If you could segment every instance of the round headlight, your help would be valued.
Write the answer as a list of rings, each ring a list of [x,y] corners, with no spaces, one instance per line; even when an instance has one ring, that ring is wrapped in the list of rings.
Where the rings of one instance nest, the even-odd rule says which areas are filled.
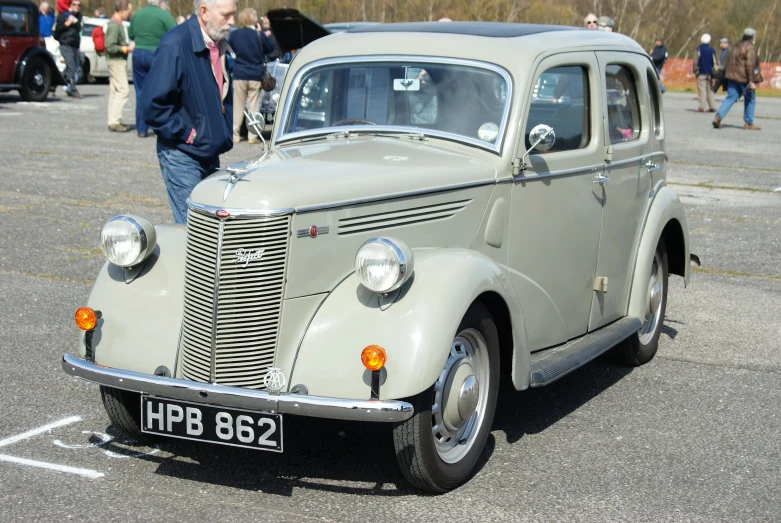
[[[156,235],[154,227],[151,223],[140,217],[129,215],[121,215],[112,218],[105,223],[101,232],[100,245],[102,252],[111,263],[121,267],[131,267],[144,261],[152,252],[156,244]]]
[[[369,290],[380,293],[386,293],[399,288],[407,281],[412,274],[414,265],[412,252],[403,242],[390,238],[382,237],[369,239],[358,250],[355,260],[355,270],[362,284]]]

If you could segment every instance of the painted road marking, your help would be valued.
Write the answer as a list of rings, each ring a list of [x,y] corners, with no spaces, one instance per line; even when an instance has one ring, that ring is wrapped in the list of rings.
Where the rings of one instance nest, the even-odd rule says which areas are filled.
[[[82,431],[82,434],[88,434],[93,435],[100,440],[98,443],[78,444],[67,444],[58,439],[53,440],[53,444],[60,447],[68,449],[75,449],[98,448],[102,450],[107,457],[114,458],[122,458],[120,459],[133,458],[154,455],[160,451],[158,446],[154,445],[152,451],[148,452],[139,451],[126,454],[121,454],[105,448],[108,444],[114,442],[124,444],[129,442],[125,440],[118,440],[111,436],[105,433],[92,431]]]
[[[51,470],[79,475],[91,478],[99,478],[104,476],[104,474],[90,469],[85,469],[38,461],[6,455],[0,454],[0,461],[10,462],[13,463]]]
[[[83,419],[79,416],[74,416],[39,427],[15,436],[0,440],[0,448],[29,438],[42,433],[47,432],[53,429],[80,421]]]
[[[32,460],[8,455],[0,454],[0,461],[8,462],[23,465],[79,475],[91,478],[99,478],[104,476],[104,474],[90,469],[84,469],[51,463]],[[82,420],[81,416],[72,416],[59,421],[53,422],[11,437],[0,440],[0,447],[4,447],[63,426],[71,424]]]

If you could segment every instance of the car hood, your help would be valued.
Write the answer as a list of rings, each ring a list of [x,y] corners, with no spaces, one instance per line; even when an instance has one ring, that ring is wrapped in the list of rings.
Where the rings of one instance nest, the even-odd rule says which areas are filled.
[[[296,9],[288,8],[281,8],[268,11],[267,16],[269,20],[273,34],[282,49],[286,51],[297,50],[318,39],[331,34],[329,30],[324,27],[318,22]]]
[[[333,207],[366,201],[372,201],[430,191],[492,182],[497,178],[495,165],[477,155],[459,153],[418,142],[406,142],[398,138],[359,137],[346,140],[277,148],[262,156],[248,160],[249,170],[237,181],[230,185],[231,175],[226,171],[219,171],[200,183],[193,191],[190,198],[192,202],[218,208],[269,211],[291,210],[302,211],[325,207]]]

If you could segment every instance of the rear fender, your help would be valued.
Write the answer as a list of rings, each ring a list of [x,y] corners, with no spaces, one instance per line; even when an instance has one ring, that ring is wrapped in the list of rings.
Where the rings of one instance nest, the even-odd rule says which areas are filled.
[[[96,363],[125,370],[153,374],[157,366],[164,365],[173,373],[175,365],[181,327],[183,308],[186,231],[183,225],[155,226],[158,244],[152,255],[147,259],[141,272],[135,279],[126,284],[126,270],[107,262],[101,269],[88,300],[88,306],[103,313],[92,338]],[[84,333],[81,334],[80,355],[85,356]]]
[[[364,347],[375,344],[385,348],[387,361],[381,373],[380,399],[411,397],[431,386],[440,374],[448,357],[457,328],[470,305],[484,293],[497,294],[508,308],[512,330],[514,378],[519,377],[521,382],[528,383],[529,358],[521,313],[511,287],[497,264],[488,257],[468,249],[430,249],[415,251],[415,271],[411,280],[404,285],[397,296],[393,293],[384,299],[362,286],[354,273],[341,282],[328,296],[315,315],[303,338],[292,368],[290,386],[304,384],[309,394],[340,398],[370,398],[371,373],[362,366],[360,355]]]
[[[683,275],[685,283],[688,283],[690,275],[688,230],[683,206],[678,196],[666,185],[660,185],[656,191],[655,197],[648,214],[638,250],[628,307],[628,316],[639,318],[642,322],[645,318],[648,289],[648,277],[650,273],[655,251],[660,239],[664,236],[668,252],[669,266],[676,269],[672,272]]]
[[[27,49],[22,55],[17,65],[14,77],[14,83],[21,84],[26,67],[36,59],[42,60],[49,65],[52,76],[52,86],[65,85],[65,81],[58,69],[52,56],[45,48],[38,46],[34,46]]]

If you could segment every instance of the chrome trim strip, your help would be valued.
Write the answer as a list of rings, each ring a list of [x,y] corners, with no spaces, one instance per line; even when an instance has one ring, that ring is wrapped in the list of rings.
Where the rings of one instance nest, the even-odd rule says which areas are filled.
[[[275,217],[293,214],[295,209],[291,208],[267,210],[245,209],[236,209],[207,205],[194,202],[187,198],[187,204],[189,208],[196,212],[210,216],[216,217],[216,212],[220,210],[225,210],[231,213],[228,220],[237,218]]]
[[[513,181],[524,182],[528,182],[537,180],[541,180],[578,174],[587,173],[591,174],[604,169],[605,167],[605,163],[572,169],[557,171],[529,176],[524,176],[522,173],[513,177]]]
[[[283,129],[289,119],[294,98],[298,91],[302,77],[312,69],[338,64],[353,63],[372,63],[403,62],[457,65],[482,69],[494,72],[503,77],[507,85],[506,99],[502,114],[502,121],[499,127],[499,133],[495,142],[491,144],[459,135],[448,133],[441,133],[443,135],[457,136],[459,142],[469,143],[500,154],[502,149],[509,118],[514,86],[510,73],[496,64],[474,60],[432,56],[380,55],[372,56],[346,56],[324,59],[312,62],[306,65],[299,70],[287,88],[287,94],[281,115],[275,127],[274,143],[306,136],[312,136],[323,133],[323,129],[330,129],[339,130],[345,128],[333,127],[328,127],[312,132],[283,133]],[[418,130],[423,131],[425,135],[440,137],[440,133],[435,134],[428,129],[406,126],[402,128],[407,132]],[[385,126],[372,126],[374,131],[382,131]]]
[[[109,387],[176,400],[264,412],[356,421],[399,422],[410,418],[415,411],[409,402],[394,400],[363,400],[335,398],[283,393],[272,395],[264,391],[223,386],[133,372],[101,366],[65,353],[62,362],[62,368],[69,375]]]
[[[219,225],[216,252],[216,264],[214,276],[213,302],[212,309],[211,353],[210,370],[210,383],[216,383],[216,342],[218,315],[220,280],[221,260],[225,221],[220,219]]]
[[[498,180],[492,179],[490,180],[478,181],[426,189],[416,190],[391,194],[380,196],[363,198],[326,204],[298,207],[293,210],[297,213],[305,213],[342,207],[379,201],[389,200],[425,194],[431,194],[487,185],[495,185]]]

